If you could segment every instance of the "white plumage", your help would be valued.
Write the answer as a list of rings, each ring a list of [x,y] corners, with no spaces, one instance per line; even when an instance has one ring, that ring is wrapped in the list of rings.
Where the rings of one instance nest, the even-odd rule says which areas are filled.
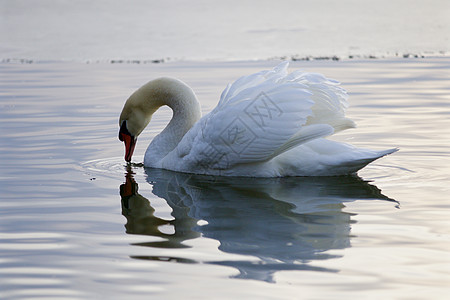
[[[345,117],[345,110],[347,106],[347,94],[337,81],[331,80],[319,74],[305,73],[298,71],[287,74],[288,62],[283,62],[273,69],[242,77],[226,87],[216,108],[199,120],[200,115],[198,101],[190,88],[176,79],[164,78],[149,82],[131,96],[125,105],[119,123],[126,121],[140,133],[153,112],[161,105],[168,105],[174,110],[174,116],[164,131],[152,141],[145,154],[144,166],[191,173],[231,176],[273,177],[284,176],[317,176],[340,175],[354,173],[372,161],[397,150],[375,151],[356,148],[352,146],[328,140],[324,138],[340,130],[354,127],[354,123]],[[141,106],[139,110],[147,112],[150,116],[138,117],[144,113],[131,112],[135,106]]]

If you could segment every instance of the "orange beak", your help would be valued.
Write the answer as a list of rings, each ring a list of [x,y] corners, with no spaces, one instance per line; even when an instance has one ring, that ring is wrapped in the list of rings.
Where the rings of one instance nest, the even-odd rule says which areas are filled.
[[[137,139],[137,138],[130,134],[126,126],[126,121],[124,121],[121,126],[119,133],[119,140],[124,142],[125,146],[125,157],[124,157],[126,162],[130,162],[134,151]]]

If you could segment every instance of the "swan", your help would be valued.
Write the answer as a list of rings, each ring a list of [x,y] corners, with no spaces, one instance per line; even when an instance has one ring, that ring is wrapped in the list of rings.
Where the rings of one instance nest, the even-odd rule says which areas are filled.
[[[272,69],[241,77],[225,88],[216,107],[202,118],[200,105],[194,92],[189,86],[177,79],[164,77],[152,80],[141,87],[130,96],[125,103],[119,119],[119,139],[125,143],[125,162],[130,162],[139,135],[149,123],[154,112],[162,106],[167,105],[173,110],[173,116],[167,126],[152,141],[146,151],[144,158],[144,166],[188,173],[228,176],[263,177],[308,176],[328,176],[353,174],[374,160],[397,151],[396,148],[380,151],[357,148],[351,145],[326,139],[329,135],[356,126],[353,121],[345,117],[345,110],[347,106],[347,94],[337,81],[327,78],[320,74],[297,71],[288,74],[288,62],[283,62]]]

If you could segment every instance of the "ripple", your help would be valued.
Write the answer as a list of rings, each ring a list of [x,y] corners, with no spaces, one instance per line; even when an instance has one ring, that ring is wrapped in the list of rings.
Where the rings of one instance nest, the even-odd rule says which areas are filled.
[[[88,161],[81,164],[82,169],[91,177],[91,180],[95,180],[97,175],[98,176],[114,178],[122,178],[125,173],[126,175],[127,166],[122,157],[111,157],[107,158],[92,160]],[[140,164],[131,164],[132,168],[140,167]]]

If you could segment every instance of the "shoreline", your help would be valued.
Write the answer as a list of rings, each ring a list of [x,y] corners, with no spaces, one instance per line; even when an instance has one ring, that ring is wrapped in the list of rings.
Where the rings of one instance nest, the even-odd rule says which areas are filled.
[[[42,64],[65,63],[94,64],[160,64],[183,63],[229,63],[252,62],[258,62],[277,61],[281,60],[294,62],[299,61],[356,61],[360,60],[362,61],[371,60],[375,61],[379,60],[381,61],[403,59],[407,60],[408,59],[429,59],[450,58],[450,52],[444,51],[440,51],[440,52],[428,54],[404,53],[397,53],[393,55],[357,55],[339,56],[335,55],[325,56],[299,56],[295,55],[285,56],[275,56],[266,58],[244,59],[212,59],[207,58],[202,60],[190,59],[167,58],[153,59],[87,59],[83,60],[79,59],[58,59],[54,60],[48,59],[9,58],[4,58],[0,59],[0,64]]]

